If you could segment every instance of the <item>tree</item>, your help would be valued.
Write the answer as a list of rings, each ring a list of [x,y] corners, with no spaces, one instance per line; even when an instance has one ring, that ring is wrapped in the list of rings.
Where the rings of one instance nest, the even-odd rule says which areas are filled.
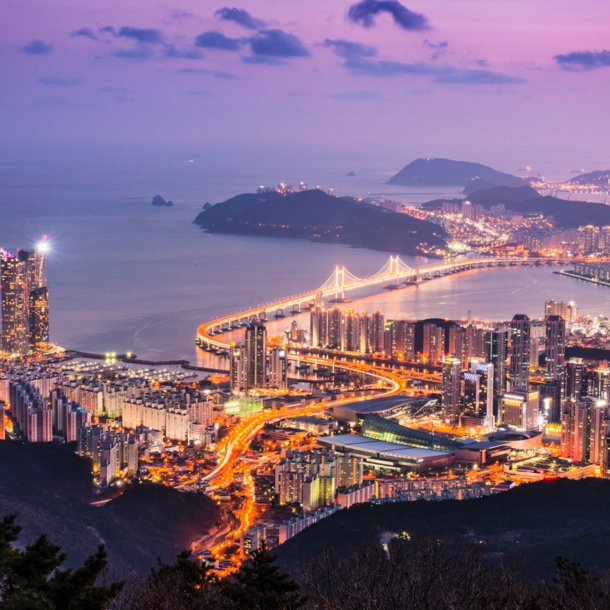
[[[41,535],[32,545],[27,545],[24,552],[12,546],[13,542],[17,541],[22,528],[15,524],[15,515],[4,516],[0,526],[0,610],[21,610],[25,608],[29,610],[104,610],[110,600],[121,590],[123,582],[117,582],[104,586],[97,586],[96,582],[107,564],[107,555],[103,545],[99,546],[96,553],[89,556],[81,567],[75,570],[68,568],[63,570],[59,569],[66,559],[66,555],[60,552],[61,548],[49,541],[46,535]]]
[[[286,574],[280,571],[279,567],[274,563],[277,556],[270,553],[263,543],[262,548],[253,552],[250,560],[243,563],[237,573],[224,579],[221,583],[221,589],[224,596],[235,603],[237,608],[261,610],[292,610],[303,606],[305,600],[299,594],[300,586]]]

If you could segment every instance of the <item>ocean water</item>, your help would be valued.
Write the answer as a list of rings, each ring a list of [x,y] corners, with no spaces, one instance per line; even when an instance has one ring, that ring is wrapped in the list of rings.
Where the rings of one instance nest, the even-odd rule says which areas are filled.
[[[197,325],[215,316],[320,286],[337,265],[344,265],[357,276],[367,276],[382,267],[390,253],[302,241],[207,234],[192,222],[205,202],[217,202],[243,192],[252,192],[258,186],[304,180],[311,186],[332,187],[338,195],[386,195],[406,203],[424,201],[440,196],[440,189],[410,189],[383,184],[399,166],[370,153],[341,156],[334,154],[257,154],[253,148],[236,151],[193,147],[80,146],[63,147],[13,147],[0,152],[0,247],[10,250],[30,248],[46,233],[52,246],[46,266],[51,295],[51,339],[63,347],[99,352],[133,351],[141,357],[155,359],[185,358],[203,363],[206,358],[194,345]],[[576,300],[582,312],[610,315],[610,289],[554,275],[550,268],[509,269],[472,271],[398,291],[354,294],[352,306],[370,311],[380,309],[389,316],[402,312],[418,317],[436,316],[460,319],[471,309],[474,318],[494,320],[506,319],[518,312],[540,318],[546,298]],[[174,208],[158,208],[149,204],[156,193],[175,202]],[[286,324],[286,320],[270,324],[270,332],[279,332]],[[404,256],[405,263],[415,266],[427,261]],[[443,189],[443,196],[458,196],[458,189]],[[353,179],[345,175],[351,168],[358,174]],[[306,316],[299,316],[299,325],[307,326]]]

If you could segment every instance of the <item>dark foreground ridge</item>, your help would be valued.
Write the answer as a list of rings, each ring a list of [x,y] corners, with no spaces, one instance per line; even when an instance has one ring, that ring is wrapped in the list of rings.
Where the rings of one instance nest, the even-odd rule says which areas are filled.
[[[125,569],[147,570],[156,564],[157,556],[166,561],[173,561],[177,554],[190,546],[192,541],[205,535],[220,519],[219,511],[215,503],[203,494],[183,493],[162,485],[145,484],[127,490],[120,496],[99,507],[92,506],[90,502],[102,499],[93,494],[91,479],[91,462],[74,454],[73,447],[54,443],[22,443],[14,441],[0,442],[0,515],[15,514],[23,529],[21,541],[30,545],[41,533],[50,533],[55,543],[60,545],[68,556],[67,565],[78,565],[102,543],[106,545],[110,566]]]
[[[277,549],[280,565],[291,569],[297,561],[319,553],[325,543],[346,554],[354,544],[368,541],[375,542],[403,532],[437,536],[447,541],[459,540],[482,544],[489,551],[508,561],[522,564],[525,572],[535,578],[547,570],[557,556],[569,557],[572,561],[580,561],[586,566],[610,567],[610,525],[607,519],[607,508],[610,503],[610,480],[586,479],[579,481],[561,479],[524,485],[508,492],[469,501],[422,501],[375,506],[364,504],[340,511],[306,529]]]
[[[464,186],[474,179],[481,179],[481,187],[494,186],[506,186],[513,187],[525,184],[522,179],[507,173],[500,172],[490,167],[477,163],[450,160],[441,158],[433,159],[422,158],[414,160],[389,179],[388,184],[407,186]]]
[[[374,206],[363,204],[352,198],[340,198],[328,195],[320,190],[310,190],[286,195],[276,192],[256,194],[242,194],[199,213],[194,222],[212,233],[220,233],[301,239],[330,243],[337,243],[404,254],[418,254],[445,245],[445,231],[438,226],[403,214],[385,212]]]

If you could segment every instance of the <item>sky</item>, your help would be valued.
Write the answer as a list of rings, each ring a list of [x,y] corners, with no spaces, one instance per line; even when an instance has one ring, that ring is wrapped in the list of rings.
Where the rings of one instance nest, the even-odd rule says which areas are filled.
[[[445,156],[508,165],[551,158],[610,165],[607,151],[610,81],[610,3],[606,0],[307,0],[182,0],[163,2],[148,0],[3,0],[0,43],[0,140],[9,143],[64,142],[191,142],[234,147],[255,145],[368,150],[400,155],[417,150],[417,156]]]

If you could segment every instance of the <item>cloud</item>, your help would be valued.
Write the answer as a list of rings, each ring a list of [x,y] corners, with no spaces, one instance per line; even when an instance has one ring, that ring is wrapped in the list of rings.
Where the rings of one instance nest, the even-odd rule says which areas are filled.
[[[446,51],[448,46],[448,42],[444,41],[437,43],[433,43],[426,39],[423,41],[423,45],[433,50],[431,57],[432,59],[436,59],[442,55],[444,55]]]
[[[568,71],[588,71],[610,66],[610,51],[604,50],[602,51],[582,51],[556,55],[553,58],[562,69]]]
[[[351,6],[348,11],[348,19],[355,23],[359,23],[368,28],[374,25],[374,18],[381,13],[387,13],[391,14],[396,24],[403,29],[408,30],[423,30],[428,29],[428,20],[424,15],[414,12],[408,9],[397,0],[363,0]]]
[[[368,58],[376,56],[376,48],[372,46],[363,44],[356,42],[339,39],[332,40],[328,38],[320,45],[328,48],[332,48],[337,55],[346,59],[353,58]]]
[[[185,20],[190,19],[194,17],[194,14],[180,9],[176,9],[171,12],[170,17],[172,19],[182,22]]]
[[[452,84],[465,84],[482,85],[505,84],[520,84],[525,82],[525,79],[501,73],[498,73],[487,70],[462,70],[454,69],[444,74],[438,74],[434,79],[437,83]]]
[[[175,73],[180,74],[212,74],[215,78],[224,79],[231,79],[238,78],[234,75],[226,72],[220,71],[212,71],[203,69],[187,68],[182,68]]]
[[[368,90],[361,90],[363,91],[348,92],[328,95],[328,97],[336,99],[361,101],[376,100],[380,99],[384,96],[382,94],[376,91]]]
[[[38,83],[47,86],[52,86],[65,87],[78,85],[82,84],[82,80],[78,78],[72,78],[50,77],[42,77],[37,80]]]
[[[262,30],[256,35],[247,40],[251,47],[253,55],[257,57],[288,58],[309,56],[309,53],[303,43],[294,35],[278,29]]]
[[[203,56],[199,50],[195,49],[178,49],[173,45],[166,45],[162,51],[162,55],[164,58],[175,59],[201,59]]]
[[[410,63],[382,60],[378,61],[367,59],[354,58],[345,60],[341,65],[352,74],[357,75],[388,77],[404,74],[431,76],[435,82],[446,84],[463,84],[482,85],[505,84],[516,84],[525,83],[524,79],[505,74],[484,70],[459,69],[448,65],[440,66],[423,62],[414,62]]]
[[[263,28],[266,25],[264,21],[252,17],[246,10],[242,9],[224,7],[224,8],[218,10],[213,14],[218,18],[227,21],[231,21],[244,27],[251,30],[255,30]]]
[[[249,64],[260,65],[286,65],[287,62],[281,60],[277,58],[268,56],[258,56],[244,56],[241,58],[242,62]]]
[[[138,46],[133,49],[121,49],[114,51],[112,55],[116,57],[131,60],[142,61],[150,59],[153,57],[153,51],[147,46]]]
[[[46,43],[41,40],[32,40],[29,44],[18,49],[21,52],[31,55],[49,55],[52,53],[53,47],[52,45]]]
[[[161,44],[163,41],[162,36],[160,31],[155,29],[148,29],[136,28],[128,26],[122,26],[115,34],[118,37],[123,37],[131,39],[141,44]],[[109,31],[114,34],[114,28],[107,26],[107,28],[103,28],[104,31]]]
[[[80,29],[72,32],[71,35],[73,37],[83,37],[88,38],[92,40],[98,40],[98,38],[91,28],[82,28]]]
[[[229,38],[219,31],[209,31],[198,35],[195,39],[195,45],[199,47],[230,51],[235,51],[241,46],[242,42],[240,39]]]

